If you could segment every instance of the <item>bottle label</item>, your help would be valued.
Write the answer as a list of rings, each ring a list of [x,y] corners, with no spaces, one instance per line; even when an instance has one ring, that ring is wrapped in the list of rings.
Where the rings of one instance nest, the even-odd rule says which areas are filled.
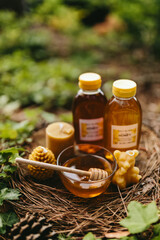
[[[118,148],[116,149],[123,148],[128,148],[133,147],[137,145],[138,125],[138,122],[137,124],[128,125],[124,126],[112,125],[111,128],[111,147],[114,148]]]
[[[80,140],[87,141],[95,141],[103,139],[103,118],[98,118],[94,119],[80,119],[79,122],[80,139]]]

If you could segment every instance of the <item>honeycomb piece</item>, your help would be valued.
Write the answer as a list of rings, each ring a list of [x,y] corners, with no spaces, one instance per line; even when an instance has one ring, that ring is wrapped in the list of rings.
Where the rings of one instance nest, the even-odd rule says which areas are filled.
[[[139,175],[139,168],[137,167],[135,167],[135,159],[138,154],[139,154],[138,150],[131,150],[124,152],[122,152],[118,150],[116,150],[115,152],[114,150],[114,155],[117,161],[118,169],[114,175],[112,181],[114,184],[118,185],[120,189],[124,189],[125,188],[129,185],[133,184],[138,183],[141,178],[141,175]]]
[[[39,147],[35,148],[29,156],[29,160],[38,161],[51,164],[56,164],[56,160],[54,154],[48,149],[41,146],[37,146]],[[36,166],[28,165],[28,168],[31,175],[32,176],[36,179],[40,180],[44,180],[52,177],[53,173],[53,170],[41,168]]]

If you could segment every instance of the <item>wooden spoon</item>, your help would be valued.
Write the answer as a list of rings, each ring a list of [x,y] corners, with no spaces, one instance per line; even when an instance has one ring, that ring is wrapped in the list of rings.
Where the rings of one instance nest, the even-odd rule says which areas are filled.
[[[75,173],[82,176],[88,176],[90,180],[94,181],[99,180],[100,180],[104,179],[108,177],[108,172],[102,169],[96,168],[90,168],[89,171],[87,171],[76,169],[71,168],[62,166],[55,165],[47,163],[36,161],[31,160],[22,158],[20,158],[19,157],[15,159],[17,163],[21,163],[29,165],[31,165],[47,169],[55,170],[65,172]]]

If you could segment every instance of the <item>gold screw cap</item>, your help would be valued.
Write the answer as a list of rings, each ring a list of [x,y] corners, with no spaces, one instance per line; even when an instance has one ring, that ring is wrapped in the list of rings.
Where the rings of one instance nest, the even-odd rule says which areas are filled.
[[[88,72],[89,73],[84,73],[79,76],[79,87],[84,90],[96,90],[101,87],[101,83],[102,83],[101,77],[100,75],[96,73]]]
[[[114,81],[112,88],[113,95],[117,96],[115,97],[125,98],[129,98],[135,96],[136,92],[137,85],[134,81],[126,79],[122,79]]]

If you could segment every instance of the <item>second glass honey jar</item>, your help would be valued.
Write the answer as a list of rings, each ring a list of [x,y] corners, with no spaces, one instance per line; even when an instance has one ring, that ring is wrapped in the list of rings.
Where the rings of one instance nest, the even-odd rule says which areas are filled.
[[[104,114],[105,108],[107,101],[105,96],[101,89],[100,90],[102,80],[100,75],[95,73],[85,73],[80,75],[79,80],[79,85],[80,89],[77,94],[73,102],[73,110],[72,108],[73,116],[73,123],[75,130],[75,140],[77,144],[80,143],[89,143],[104,146]]]

